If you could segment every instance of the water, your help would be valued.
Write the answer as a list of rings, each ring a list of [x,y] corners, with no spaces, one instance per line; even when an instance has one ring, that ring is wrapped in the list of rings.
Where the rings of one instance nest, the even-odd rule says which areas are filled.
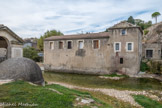
[[[66,83],[75,85],[79,86],[95,88],[109,88],[122,89],[139,90],[162,90],[162,82],[159,81],[159,80],[148,78],[131,78],[127,77],[119,80],[115,80],[99,78],[99,76],[91,75],[86,75],[74,74],[56,73],[50,72],[46,72],[45,71],[44,76],[45,81],[52,81]]]

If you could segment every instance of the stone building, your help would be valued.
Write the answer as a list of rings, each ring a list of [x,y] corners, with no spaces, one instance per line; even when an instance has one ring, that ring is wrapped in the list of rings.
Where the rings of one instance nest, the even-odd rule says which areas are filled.
[[[28,47],[32,47],[36,49],[38,49],[37,44],[37,38],[26,38],[25,40],[24,38],[24,43],[23,47],[25,48]]]
[[[23,55],[22,44],[23,46],[23,40],[11,30],[7,27],[1,24],[0,27],[0,62],[4,61],[5,59],[17,57],[22,57]]]
[[[143,58],[148,59],[157,60],[161,60],[162,58],[162,44],[154,43],[146,43],[144,44],[143,45]]]
[[[124,21],[124,22],[119,23],[108,29],[108,32],[95,33],[85,34],[76,35],[56,36],[50,37],[45,39],[44,42],[44,58],[45,70],[59,72],[77,73],[84,74],[103,74],[118,73],[132,75],[136,74],[139,72],[141,59],[142,55],[142,32],[141,28],[133,25]]]
[[[144,39],[143,48],[143,58],[147,59],[156,60],[162,60],[162,22],[155,24],[150,27],[147,29],[148,33],[142,37],[144,38],[143,41]]]

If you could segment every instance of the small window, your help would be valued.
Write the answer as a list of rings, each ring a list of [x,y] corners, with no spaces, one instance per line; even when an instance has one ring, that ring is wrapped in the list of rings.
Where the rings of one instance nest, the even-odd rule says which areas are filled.
[[[99,47],[99,40],[93,40],[93,47],[94,49],[98,49]]]
[[[127,51],[133,51],[133,42],[128,42],[126,43]]]
[[[115,42],[114,47],[114,51],[116,52],[120,52],[121,50],[121,43],[119,42]]]
[[[119,51],[119,43],[116,43],[116,47],[115,45],[116,51]]]
[[[146,58],[152,58],[153,56],[153,50],[146,50]]]
[[[161,55],[161,50],[158,50],[158,54]]]
[[[126,35],[126,30],[124,29],[122,29],[122,35]]]
[[[84,42],[82,41],[78,41],[78,45],[79,43],[78,47],[79,49],[83,49],[84,45]]]
[[[50,49],[53,50],[54,48],[54,42],[50,42]]]
[[[120,58],[120,64],[123,64],[123,58]]]
[[[68,41],[67,48],[68,49],[72,49],[72,41]]]
[[[59,43],[59,49],[63,49],[63,42],[61,40]]]

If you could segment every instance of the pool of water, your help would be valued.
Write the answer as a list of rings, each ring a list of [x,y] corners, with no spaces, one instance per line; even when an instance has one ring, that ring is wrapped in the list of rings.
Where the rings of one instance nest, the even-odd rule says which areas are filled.
[[[162,90],[162,82],[158,80],[149,78],[131,78],[127,77],[119,80],[115,80],[99,78],[99,76],[91,75],[87,75],[73,74],[57,73],[49,72],[45,72],[44,74],[44,78],[46,82],[50,81],[61,82],[75,85],[79,86],[99,88],[108,88],[123,89],[140,90]]]

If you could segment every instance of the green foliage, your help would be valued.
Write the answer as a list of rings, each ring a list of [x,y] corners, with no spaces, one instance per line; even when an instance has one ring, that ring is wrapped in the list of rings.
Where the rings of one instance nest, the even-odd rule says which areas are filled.
[[[142,29],[142,30],[146,29],[151,26],[152,26],[152,21],[144,22],[143,20],[139,19],[135,19],[135,21],[136,25],[140,26]]]
[[[147,35],[149,31],[148,30],[144,30],[144,35]]]
[[[150,67],[148,68],[150,68],[149,72],[155,74],[162,74],[162,62],[158,61],[150,61]]]
[[[139,104],[145,108],[162,108],[162,104],[161,104],[157,101],[151,99],[145,96],[141,95],[133,95],[134,98],[137,103],[138,101],[138,105]]]
[[[159,12],[155,12],[152,14],[152,18],[155,18],[156,24],[157,22],[157,17],[161,15]]]
[[[135,21],[133,17],[131,16],[130,16],[127,21],[128,22],[134,24],[135,24]]]
[[[141,62],[140,71],[145,72],[145,71],[149,71],[149,67],[146,62]]]
[[[72,108],[74,107],[73,104],[77,96],[78,97],[87,97],[91,98],[95,100],[91,95],[87,93],[69,89],[58,85],[54,85],[54,84],[43,87],[44,86],[35,86],[23,81],[15,81],[17,82],[7,83],[9,84],[0,85],[0,102],[11,103],[16,103],[18,108],[22,107],[23,108],[26,106],[18,106],[18,103],[26,103],[33,104],[31,103],[37,104],[36,108]],[[108,107],[108,105],[100,101],[95,102],[91,105],[101,108],[101,107],[103,108]],[[48,89],[53,89],[61,93],[61,94],[58,93]],[[81,107],[85,107],[84,105]],[[87,107],[89,108],[91,106]]]
[[[43,43],[44,39],[52,36],[56,36],[65,35],[59,31],[55,30],[51,30],[49,31],[48,29],[48,31],[44,33],[45,34],[38,39],[38,44],[37,44],[40,51],[43,51],[43,45],[44,47]]]
[[[36,62],[40,62],[41,61],[41,57],[38,56],[38,52],[35,48],[31,47],[27,47],[23,49],[23,56],[27,58],[29,58],[35,61]]]

